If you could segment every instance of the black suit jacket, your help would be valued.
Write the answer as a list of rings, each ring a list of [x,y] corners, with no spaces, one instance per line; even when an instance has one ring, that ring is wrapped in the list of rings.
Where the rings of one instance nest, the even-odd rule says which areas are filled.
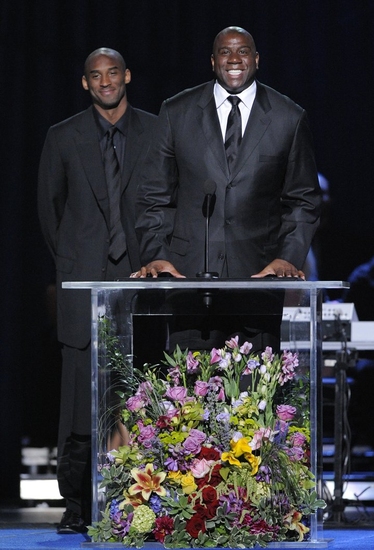
[[[143,264],[155,259],[170,260],[182,274],[191,277],[204,270],[205,222],[202,212],[204,182],[209,178],[217,184],[215,209],[210,221],[210,270],[236,278],[247,278],[259,271],[276,258],[284,259],[301,269],[318,223],[320,210],[320,193],[310,131],[305,111],[287,97],[258,82],[256,96],[237,159],[230,174],[227,166],[222,135],[217,114],[213,91],[214,81],[186,90],[163,103],[158,120],[155,138],[148,155],[137,199],[137,230],[141,246],[141,259]]]
[[[56,274],[58,321],[58,337],[60,341],[73,347],[84,348],[90,341],[90,291],[61,290],[62,281],[96,281],[105,280],[108,259],[109,237],[109,202],[97,128],[92,107],[50,128],[47,135],[40,162],[38,186],[38,203],[39,217],[43,233],[56,264]],[[156,116],[129,106],[130,115],[122,180],[121,214],[127,242],[127,251],[132,269],[137,270],[140,266],[138,245],[134,229],[134,209],[139,167],[142,163],[148,149]],[[123,273],[126,278],[130,273]]]

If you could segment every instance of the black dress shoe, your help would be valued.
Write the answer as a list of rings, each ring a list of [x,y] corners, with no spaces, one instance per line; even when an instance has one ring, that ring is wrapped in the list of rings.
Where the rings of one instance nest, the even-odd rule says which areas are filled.
[[[57,534],[64,534],[85,533],[87,530],[87,528],[84,521],[78,514],[74,512],[69,509],[67,509],[64,513],[60,522],[57,526]]]

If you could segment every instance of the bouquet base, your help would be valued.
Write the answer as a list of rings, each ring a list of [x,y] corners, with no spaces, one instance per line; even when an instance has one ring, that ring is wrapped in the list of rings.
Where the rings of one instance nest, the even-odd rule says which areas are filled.
[[[266,548],[273,549],[288,549],[292,550],[317,549],[324,549],[329,547],[333,543],[333,539],[319,539],[314,541],[296,542],[284,542],[286,541],[268,543]],[[83,542],[80,547],[89,548],[105,548],[109,549],[114,548],[121,548],[124,550],[134,550],[134,547],[129,547],[125,546],[121,543],[115,542],[116,543],[102,542]],[[146,542],[142,548],[149,550],[160,550],[165,548],[162,543],[152,542]],[[201,548],[194,548],[194,550],[207,550],[207,547]],[[209,550],[222,550],[222,547],[218,548],[209,548]],[[254,548],[261,548],[257,544]],[[177,549],[180,550],[189,550],[187,549]]]

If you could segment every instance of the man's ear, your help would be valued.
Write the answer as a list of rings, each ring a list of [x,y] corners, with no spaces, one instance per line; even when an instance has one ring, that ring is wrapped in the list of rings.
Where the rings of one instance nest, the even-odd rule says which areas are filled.
[[[87,81],[85,76],[82,76],[82,84],[83,88],[87,91],[89,89]]]
[[[211,54],[211,58],[209,59],[211,59],[211,63],[213,72],[214,72],[214,63],[215,65],[214,60],[214,56],[215,55]]]

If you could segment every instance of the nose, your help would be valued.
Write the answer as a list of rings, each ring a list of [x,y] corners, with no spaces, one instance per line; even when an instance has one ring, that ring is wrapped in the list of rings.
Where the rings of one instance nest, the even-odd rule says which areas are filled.
[[[232,51],[229,56],[228,61],[228,62],[233,64],[237,64],[242,62],[241,56],[236,52]]]
[[[101,80],[100,84],[102,87],[106,87],[110,84],[110,80],[109,75],[107,75],[103,74]]]

